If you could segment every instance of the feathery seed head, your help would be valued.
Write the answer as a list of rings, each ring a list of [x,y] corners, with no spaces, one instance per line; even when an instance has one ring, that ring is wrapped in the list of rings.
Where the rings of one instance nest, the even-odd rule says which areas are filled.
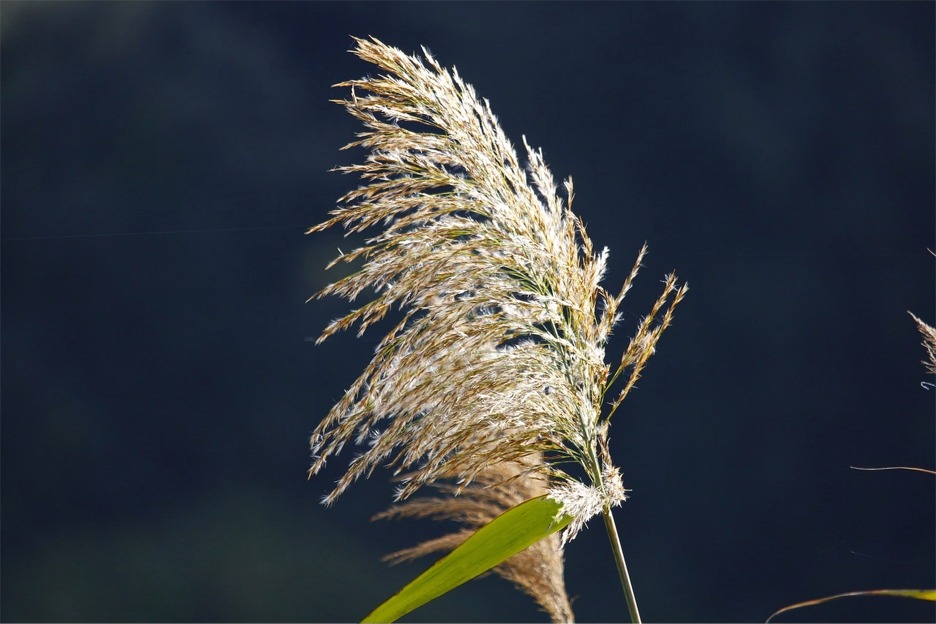
[[[425,51],[422,60],[375,40],[357,39],[353,53],[387,73],[337,84],[351,89],[350,98],[341,102],[366,128],[351,145],[369,149],[364,162],[337,170],[358,173],[365,184],[345,195],[329,220],[308,230],[310,234],[340,224],[350,233],[380,228],[362,247],[341,255],[332,263],[364,260],[360,269],[321,290],[315,297],[337,295],[352,300],[369,290],[374,298],[328,326],[319,340],[358,324],[360,334],[397,306],[404,316],[380,342],[372,361],[316,429],[311,440],[313,475],[350,440],[368,444],[323,502],[331,503],[354,481],[385,462],[402,478],[396,498],[404,500],[424,485],[448,478],[464,489],[493,465],[521,461],[532,453],[543,453],[543,460],[530,469],[549,481],[549,493],[577,518],[563,538],[570,539],[591,515],[624,500],[624,488],[606,450],[606,422],[631,388],[686,290],[670,275],[660,299],[639,326],[615,372],[605,361],[604,346],[618,317],[617,309],[637,271],[644,249],[620,293],[614,297],[599,285],[606,268],[607,249],[596,254],[579,218],[571,212],[572,182],[566,181],[564,202],[541,153],[523,141],[528,164],[525,170],[490,109],[455,72],[444,69]],[[626,368],[630,379],[604,419],[601,415],[607,390]],[[582,484],[558,467],[569,460],[582,466],[592,483]]]
[[[927,360],[922,361],[928,373],[936,375],[936,329],[923,321],[912,313],[909,313],[916,323],[919,330],[923,337],[923,345],[927,353]]]

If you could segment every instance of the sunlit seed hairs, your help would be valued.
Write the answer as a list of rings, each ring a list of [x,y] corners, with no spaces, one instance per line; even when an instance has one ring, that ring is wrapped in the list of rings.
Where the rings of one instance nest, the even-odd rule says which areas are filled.
[[[922,362],[926,368],[928,373],[936,375],[936,328],[929,325],[913,314],[909,313],[916,323],[919,330],[923,337],[922,344],[927,352],[927,359]]]
[[[579,218],[571,212],[572,181],[566,180],[564,201],[540,152],[523,141],[528,163],[524,170],[490,108],[454,70],[445,70],[423,49],[423,59],[373,40],[356,39],[353,53],[385,73],[335,85],[351,89],[348,99],[339,102],[366,127],[352,144],[369,150],[363,163],[337,169],[362,176],[364,184],[342,197],[329,220],[309,230],[309,234],[340,224],[350,233],[377,228],[365,244],[331,263],[359,261],[360,268],[312,296],[336,295],[351,300],[370,292],[374,298],[328,325],[319,340],[358,324],[358,336],[397,305],[403,317],[381,341],[371,362],[311,435],[312,476],[350,441],[363,447],[323,502],[330,505],[351,483],[385,463],[401,478],[396,500],[403,500],[424,485],[450,479],[458,489],[472,483],[487,467],[541,453],[544,460],[529,467],[549,483],[548,492],[575,518],[563,536],[565,542],[592,516],[623,501],[625,489],[607,451],[608,420],[634,385],[687,289],[672,274],[665,279],[662,294],[637,328],[616,368],[605,363],[605,344],[618,318],[617,310],[639,268],[645,248],[617,296],[601,287],[608,251],[595,252]],[[570,462],[581,466],[589,481],[585,484],[564,471]],[[609,402],[606,392],[627,371],[619,395]]]

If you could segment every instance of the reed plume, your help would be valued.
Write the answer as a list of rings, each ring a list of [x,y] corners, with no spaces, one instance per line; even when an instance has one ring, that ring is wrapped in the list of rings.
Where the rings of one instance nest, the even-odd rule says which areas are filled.
[[[916,323],[919,330],[923,337],[922,344],[927,353],[927,359],[922,361],[928,373],[936,375],[936,328],[927,324],[918,317],[912,313],[909,313]]]
[[[541,153],[523,141],[527,163],[524,169],[490,108],[455,71],[443,69],[424,48],[421,59],[372,39],[355,39],[354,54],[386,73],[338,84],[351,90],[347,100],[336,100],[366,127],[349,146],[368,149],[365,162],[336,169],[361,175],[363,185],[343,196],[327,221],[307,230],[311,234],[341,224],[349,234],[377,229],[363,245],[331,262],[359,262],[359,268],[311,297],[336,295],[352,301],[366,292],[372,299],[327,326],[319,340],[357,325],[359,335],[397,306],[403,317],[379,343],[373,359],[311,435],[312,476],[350,441],[364,447],[322,502],[330,504],[355,481],[385,463],[399,478],[396,501],[405,499],[430,483],[448,493],[445,510],[430,501],[393,509],[391,515],[422,515],[494,508],[508,501],[497,498],[545,490],[573,520],[562,533],[561,545],[572,539],[590,517],[602,512],[611,531],[610,509],[625,500],[625,488],[607,449],[609,419],[636,382],[687,289],[672,275],[666,276],[662,294],[639,324],[615,368],[605,362],[605,346],[619,316],[617,311],[647,251],[644,247],[619,293],[613,295],[601,286],[609,251],[596,252],[580,219],[571,211],[572,179],[565,180],[563,199]],[[407,553],[412,554],[454,545],[460,534]],[[488,516],[481,514],[461,519],[469,531]],[[620,378],[622,388],[613,400],[607,393]],[[566,470],[572,465],[587,478],[581,480]]]

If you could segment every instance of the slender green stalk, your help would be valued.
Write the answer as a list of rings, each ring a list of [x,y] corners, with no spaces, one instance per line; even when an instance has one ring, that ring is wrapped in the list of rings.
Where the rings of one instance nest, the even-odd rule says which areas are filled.
[[[635,624],[640,624],[641,620],[636,601],[636,599],[623,554],[614,519],[610,507],[604,507],[603,514],[605,524],[610,540],[615,561],[621,581],[627,603],[631,621]]]

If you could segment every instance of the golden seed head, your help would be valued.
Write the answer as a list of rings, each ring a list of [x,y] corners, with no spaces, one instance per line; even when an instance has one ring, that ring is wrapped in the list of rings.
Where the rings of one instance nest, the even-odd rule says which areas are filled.
[[[337,168],[360,175],[365,184],[345,195],[329,220],[308,230],[313,233],[340,224],[350,233],[376,228],[377,232],[361,246],[331,263],[363,261],[359,269],[314,296],[336,295],[352,300],[368,291],[374,298],[328,326],[319,340],[358,324],[359,334],[397,306],[404,316],[378,344],[374,358],[312,434],[313,475],[350,440],[365,447],[323,501],[330,504],[354,481],[386,463],[402,478],[396,499],[406,499],[424,484],[453,481],[456,494],[498,464],[515,465],[534,455],[541,459],[523,470],[548,484],[548,492],[576,518],[562,538],[569,540],[590,516],[624,500],[624,488],[607,452],[607,420],[633,386],[686,289],[671,275],[650,314],[642,320],[615,371],[605,362],[605,344],[618,317],[617,310],[640,265],[644,248],[618,296],[600,286],[608,250],[596,253],[579,218],[571,212],[572,184],[568,179],[563,200],[541,153],[523,141],[527,162],[524,169],[488,105],[455,72],[443,68],[424,50],[424,58],[408,55],[377,40],[355,39],[354,53],[386,73],[339,84],[352,90],[342,105],[366,127],[350,145],[368,149],[364,163]],[[626,368],[630,377],[604,417],[605,393]],[[568,461],[581,465],[591,482],[583,484],[559,467]]]

